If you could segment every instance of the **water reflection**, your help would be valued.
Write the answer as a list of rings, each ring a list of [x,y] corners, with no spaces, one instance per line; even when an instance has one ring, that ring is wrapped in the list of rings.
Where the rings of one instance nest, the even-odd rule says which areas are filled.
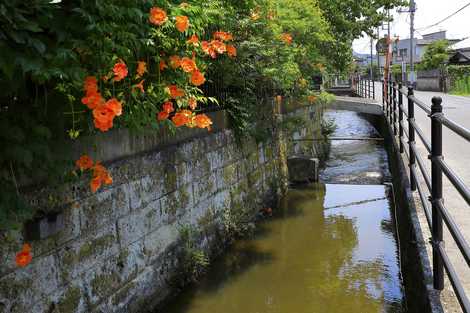
[[[169,313],[317,313],[355,312],[359,313],[378,312],[402,312],[403,294],[398,263],[397,251],[386,186],[316,185],[290,191],[282,207],[272,219],[261,224],[259,232],[263,235],[237,242],[228,253],[215,262],[207,276],[198,285],[192,286],[175,299],[173,303],[162,311]]]

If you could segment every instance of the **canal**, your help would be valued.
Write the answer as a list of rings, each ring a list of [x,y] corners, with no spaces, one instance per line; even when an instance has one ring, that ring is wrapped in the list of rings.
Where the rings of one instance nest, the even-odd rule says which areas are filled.
[[[395,211],[387,155],[379,134],[372,124],[360,114],[346,111],[329,111],[324,115],[326,119],[334,120],[337,127],[331,137],[370,138],[375,140],[344,140],[332,141],[330,157],[321,173],[321,183],[291,188],[272,217],[260,222],[253,236],[234,243],[226,253],[214,261],[207,275],[199,282],[188,287],[171,302],[159,312],[172,313],[329,313],[350,312],[354,313],[385,312],[395,313],[408,312],[400,267],[400,258],[395,219]]]

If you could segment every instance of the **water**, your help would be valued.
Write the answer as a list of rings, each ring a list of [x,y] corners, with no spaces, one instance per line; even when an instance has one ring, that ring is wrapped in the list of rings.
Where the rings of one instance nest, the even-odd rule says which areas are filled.
[[[325,182],[334,183],[363,184],[380,184],[391,181],[391,176],[388,163],[388,158],[383,141],[371,140],[352,140],[348,141],[340,140],[332,140],[331,147],[330,157],[320,175],[320,179]],[[371,122],[367,120],[364,116],[358,113],[347,111],[340,111],[330,110],[325,113],[325,119],[335,121],[337,128],[331,137],[354,138],[380,138],[380,135]]]
[[[161,312],[168,313],[362,313],[399,313],[406,312],[400,269],[399,256],[392,205],[391,187],[381,184],[389,175],[386,156],[381,143],[367,142],[342,142],[333,144],[328,167],[322,172],[322,178],[327,182],[359,183],[363,185],[341,184],[316,184],[290,190],[273,217],[260,223],[253,237],[238,241],[222,256],[212,264],[209,273],[197,284],[188,287]],[[376,130],[356,113],[338,112],[327,113],[341,123],[334,136],[354,135],[371,136]],[[343,133],[349,126],[357,130],[351,134]],[[372,181],[377,183],[372,185],[363,184]]]

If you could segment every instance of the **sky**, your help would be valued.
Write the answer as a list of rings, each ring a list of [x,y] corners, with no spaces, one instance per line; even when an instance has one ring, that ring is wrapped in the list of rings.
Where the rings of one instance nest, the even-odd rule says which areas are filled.
[[[437,26],[426,29],[422,29],[437,22],[451,14],[470,2],[470,0],[415,0],[417,6],[417,10],[415,16],[415,28],[417,29],[416,38],[421,38],[421,35],[447,29],[447,38],[449,39],[470,37],[470,6],[461,11],[456,15]],[[391,24],[391,36],[395,35],[404,39],[410,37],[410,13],[398,13],[396,9],[393,12],[394,20]],[[370,38],[364,37],[354,41],[353,44],[354,51],[362,53],[370,53]],[[470,38],[454,46],[455,48],[470,47]],[[385,36],[386,30],[380,29],[381,37]]]

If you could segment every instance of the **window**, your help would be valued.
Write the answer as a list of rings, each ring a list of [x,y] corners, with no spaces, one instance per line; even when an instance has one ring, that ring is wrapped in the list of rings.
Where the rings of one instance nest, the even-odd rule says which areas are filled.
[[[400,53],[399,53],[402,58],[407,57],[408,57],[408,49],[400,49]]]

